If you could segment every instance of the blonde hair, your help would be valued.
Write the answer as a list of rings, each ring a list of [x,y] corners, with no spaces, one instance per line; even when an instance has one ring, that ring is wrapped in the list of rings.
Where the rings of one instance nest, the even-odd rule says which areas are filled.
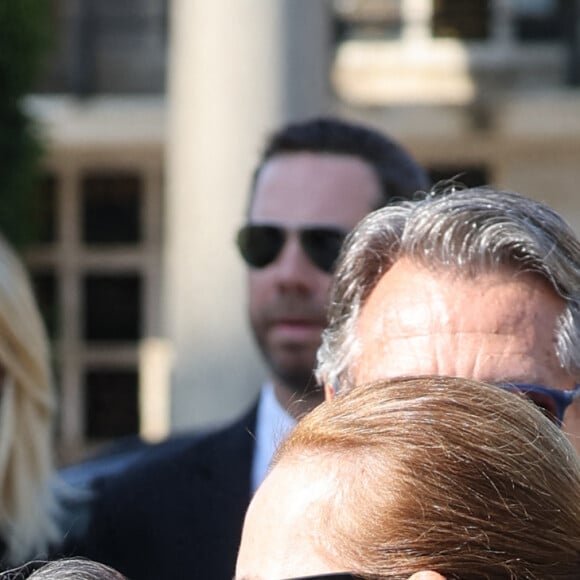
[[[580,577],[580,460],[564,435],[529,402],[521,397],[489,385],[465,379],[421,376],[379,382],[354,388],[324,404],[305,417],[278,451],[276,462],[299,466],[312,459],[333,475],[334,486],[317,506],[321,529],[314,535],[320,551],[349,571],[366,579],[404,579],[421,570],[434,570],[450,580],[517,579],[535,580],[576,579]]]
[[[4,240],[0,237],[0,535],[6,546],[4,560],[11,564],[19,563],[32,556],[45,554],[51,542],[58,538],[56,501],[50,490],[49,480],[53,472],[52,453],[52,421],[55,404],[49,365],[48,343],[42,321],[34,299],[28,277],[21,263]]]

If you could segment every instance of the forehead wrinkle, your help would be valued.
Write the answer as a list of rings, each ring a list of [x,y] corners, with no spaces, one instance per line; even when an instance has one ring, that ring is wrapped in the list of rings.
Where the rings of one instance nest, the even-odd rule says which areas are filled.
[[[360,382],[413,374],[439,374],[461,376],[494,382],[508,379],[570,388],[571,379],[557,357],[556,326],[565,304],[542,279],[530,274],[514,276],[508,271],[483,273],[476,279],[468,279],[431,271],[404,260],[398,261],[383,275],[366,300],[354,325],[356,338],[351,377],[356,382]]]
[[[498,381],[494,369],[501,367],[507,351],[513,363],[517,363],[518,370],[513,371],[515,377],[537,375],[534,370],[535,360],[532,352],[527,342],[508,333],[483,333],[474,331],[457,333],[447,332],[433,332],[417,333],[412,336],[388,336],[372,341],[372,348],[359,348],[354,366],[355,376],[364,371],[365,380],[417,374],[441,374],[455,376],[476,377],[481,380]]]
[[[512,284],[509,291],[495,279],[480,285],[447,285],[445,280],[431,280],[426,283],[428,287],[426,292],[407,290],[408,278],[395,280],[395,286],[391,287],[387,272],[364,305],[356,324],[357,335],[370,339],[387,340],[400,337],[436,336],[448,333],[462,335],[478,333],[497,336],[519,334],[523,342],[533,344],[538,333],[543,331],[542,325],[530,324],[536,320],[540,320],[546,315],[534,307],[538,301],[537,288],[519,284],[516,291]],[[502,315],[488,315],[490,307]],[[519,332],[524,327],[527,333]]]

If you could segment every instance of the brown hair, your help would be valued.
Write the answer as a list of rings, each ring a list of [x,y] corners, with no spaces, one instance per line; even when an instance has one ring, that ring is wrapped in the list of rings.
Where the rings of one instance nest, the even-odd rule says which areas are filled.
[[[580,461],[565,436],[528,401],[521,397],[489,385],[465,379],[426,376],[383,381],[351,389],[319,407],[304,418],[278,452],[276,462],[297,463],[314,460],[336,473],[336,486],[319,506],[318,520],[323,528],[315,537],[321,552],[356,574],[368,579],[405,578],[420,570],[434,570],[449,579],[525,579],[529,580],[576,579],[580,578]]]
[[[374,128],[333,117],[321,117],[308,119],[286,125],[275,132],[267,140],[258,165],[253,176],[249,211],[251,209],[257,180],[262,169],[269,160],[279,155],[306,152],[335,154],[352,156],[359,159],[370,167],[374,174],[380,187],[381,196],[378,208],[394,201],[412,198],[416,191],[426,191],[430,185],[429,178],[424,170],[399,143]]]

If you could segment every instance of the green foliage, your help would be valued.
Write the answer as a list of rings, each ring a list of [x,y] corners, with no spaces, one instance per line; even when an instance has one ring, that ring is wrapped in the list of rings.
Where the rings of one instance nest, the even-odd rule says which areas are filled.
[[[31,91],[48,45],[48,0],[0,0],[0,231],[17,246],[22,246],[36,238],[35,208],[37,202],[42,145],[37,129],[23,108],[23,97]]]

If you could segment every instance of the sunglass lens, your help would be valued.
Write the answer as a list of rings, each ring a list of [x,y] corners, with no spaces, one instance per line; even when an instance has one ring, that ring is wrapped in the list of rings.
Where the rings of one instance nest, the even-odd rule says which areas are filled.
[[[500,386],[505,389],[520,395],[526,398],[535,405],[542,410],[545,415],[553,422],[559,425],[561,421],[558,404],[554,397],[546,392],[534,390],[528,385],[521,385],[505,384]]]
[[[316,266],[325,272],[332,273],[346,234],[339,230],[323,228],[315,228],[305,230],[301,232],[301,241],[305,252]]]
[[[546,416],[554,423],[559,423],[558,412],[558,407],[556,401],[549,394],[530,391],[524,392],[522,393],[532,402],[543,411]]]
[[[241,254],[248,265],[255,268],[262,268],[268,265],[274,261],[278,255],[284,243],[285,234],[283,230],[274,226],[246,225],[239,230],[237,238],[237,244]]]

